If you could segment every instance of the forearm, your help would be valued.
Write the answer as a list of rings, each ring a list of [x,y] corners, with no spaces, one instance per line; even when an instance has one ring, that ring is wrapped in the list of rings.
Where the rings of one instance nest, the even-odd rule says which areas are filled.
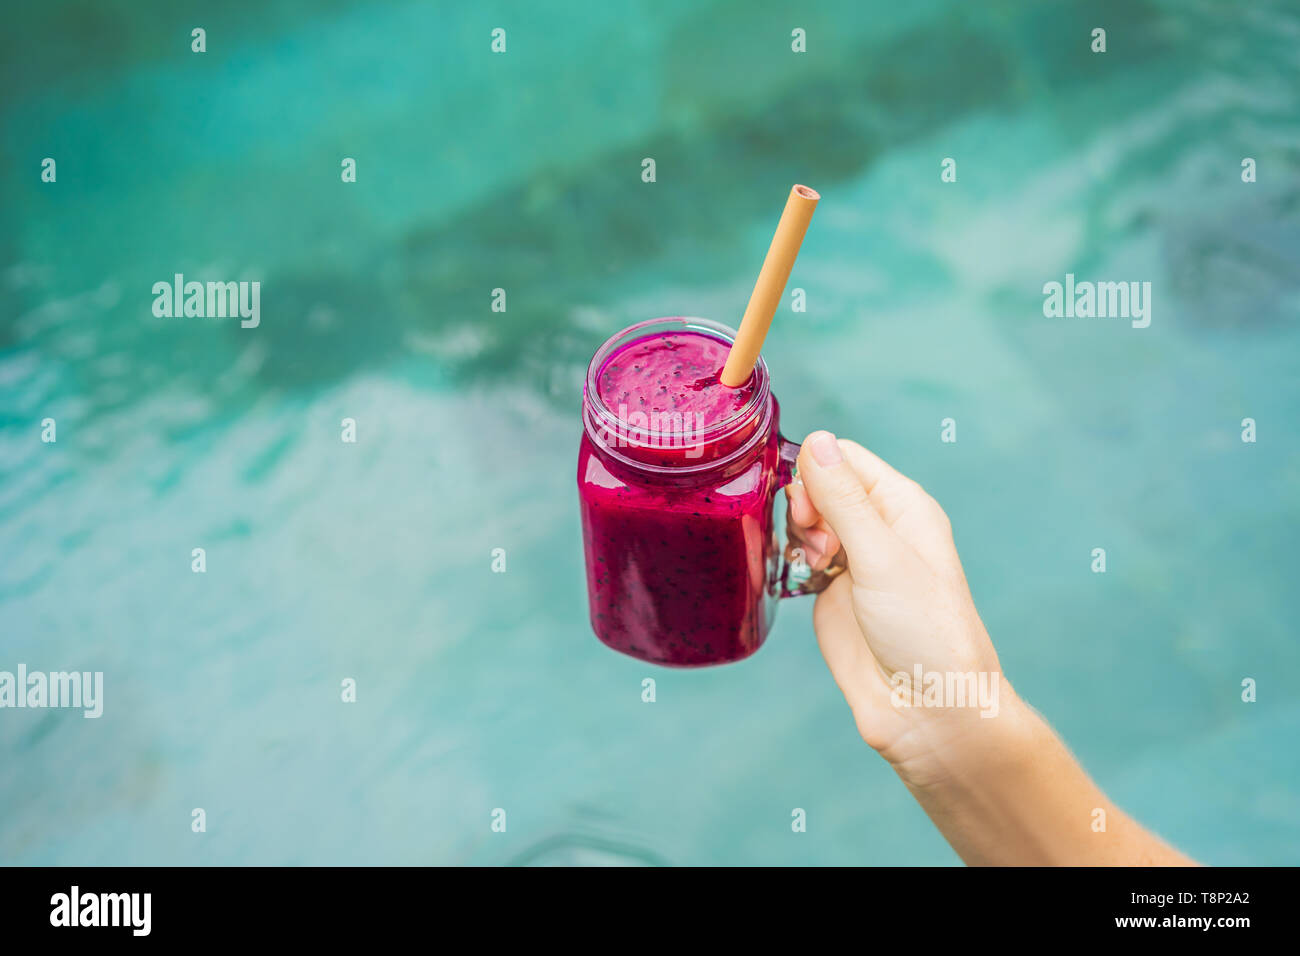
[[[1137,824],[1109,801],[1043,719],[1011,692],[1008,706],[983,729],[973,727],[968,746],[944,758],[938,758],[918,774],[914,768],[899,768],[900,776],[953,848],[969,865],[1011,865],[1156,866],[1195,865],[1192,861]]]

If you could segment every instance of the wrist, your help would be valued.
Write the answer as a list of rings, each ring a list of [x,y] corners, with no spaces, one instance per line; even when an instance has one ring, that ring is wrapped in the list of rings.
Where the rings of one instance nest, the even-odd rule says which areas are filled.
[[[948,788],[968,789],[991,775],[1014,776],[1032,761],[1045,728],[1037,714],[1020,699],[1004,676],[999,675],[996,709],[955,708],[927,713],[900,744],[884,755],[903,782],[916,793]]]
[[[1001,684],[997,716],[961,720],[958,712],[941,715],[947,719],[917,726],[908,745],[909,757],[891,761],[897,773],[963,860],[971,864],[1058,865],[1183,865],[1192,861],[1147,832],[1111,804],[1037,712],[1019,698],[1007,683]],[[1092,825],[1099,810],[1106,812],[1110,824],[1096,831]]]

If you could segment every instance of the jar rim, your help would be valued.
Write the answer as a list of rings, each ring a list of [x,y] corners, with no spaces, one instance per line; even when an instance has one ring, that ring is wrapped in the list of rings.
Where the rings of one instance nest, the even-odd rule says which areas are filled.
[[[707,426],[690,445],[668,443],[659,447],[688,447],[716,442],[735,434],[755,421],[756,413],[762,416],[752,436],[727,455],[692,465],[658,465],[623,454],[600,435],[633,435],[633,445],[654,447],[657,439],[671,438],[674,433],[632,426],[616,416],[599,395],[598,378],[610,356],[619,349],[641,338],[667,331],[689,331],[709,335],[731,345],[737,333],[725,324],[704,318],[688,316],[670,316],[645,320],[626,327],[608,338],[596,351],[589,364],[583,390],[584,426],[589,437],[601,450],[629,467],[662,474],[682,475],[723,467],[750,451],[754,445],[763,440],[771,412],[769,374],[761,354],[756,361],[752,376],[756,386],[746,403],[726,417]]]

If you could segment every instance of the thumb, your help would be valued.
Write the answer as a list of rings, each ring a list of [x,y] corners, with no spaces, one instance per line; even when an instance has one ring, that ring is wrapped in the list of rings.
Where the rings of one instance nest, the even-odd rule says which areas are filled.
[[[859,584],[879,582],[898,566],[904,550],[903,543],[871,504],[867,490],[858,474],[845,457],[835,436],[827,431],[815,431],[804,440],[798,459],[798,472],[812,503],[838,537],[847,555],[850,570]]]

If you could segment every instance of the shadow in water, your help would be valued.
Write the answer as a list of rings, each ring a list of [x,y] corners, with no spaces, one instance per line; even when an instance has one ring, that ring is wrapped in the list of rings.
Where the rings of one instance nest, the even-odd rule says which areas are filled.
[[[356,265],[337,268],[304,264],[263,278],[261,327],[251,332],[230,321],[216,334],[201,322],[142,324],[132,302],[34,335],[36,347],[56,354],[88,400],[87,415],[120,408],[166,383],[221,398],[221,407],[233,414],[271,390],[311,390],[407,355],[423,356],[445,381],[529,383],[544,395],[556,369],[582,368],[600,337],[577,320],[582,309],[606,310],[671,275],[673,286],[716,284],[720,277],[750,276],[757,266],[747,242],[756,223],[771,224],[792,181],[807,181],[827,190],[859,176],[883,154],[976,114],[1014,110],[1039,93],[1098,82],[1098,71],[1080,55],[1052,58],[1027,37],[1043,14],[1031,4],[1002,4],[952,13],[901,34],[852,44],[755,103],[694,90],[690,108],[652,136],[570,166],[545,168],[452,216],[361,252]],[[682,79],[725,31],[737,5],[725,3],[688,20],[663,44],[669,104],[688,101]],[[1163,13],[1148,2],[1110,2],[1102,12],[1152,59],[1186,55],[1164,40]],[[1095,11],[1069,6],[1051,35],[1083,29]],[[59,347],[67,325],[97,341],[74,351]],[[491,312],[492,289],[507,290],[508,312]],[[655,158],[658,182],[641,182],[641,161]],[[1117,60],[1109,78],[1127,68]]]

